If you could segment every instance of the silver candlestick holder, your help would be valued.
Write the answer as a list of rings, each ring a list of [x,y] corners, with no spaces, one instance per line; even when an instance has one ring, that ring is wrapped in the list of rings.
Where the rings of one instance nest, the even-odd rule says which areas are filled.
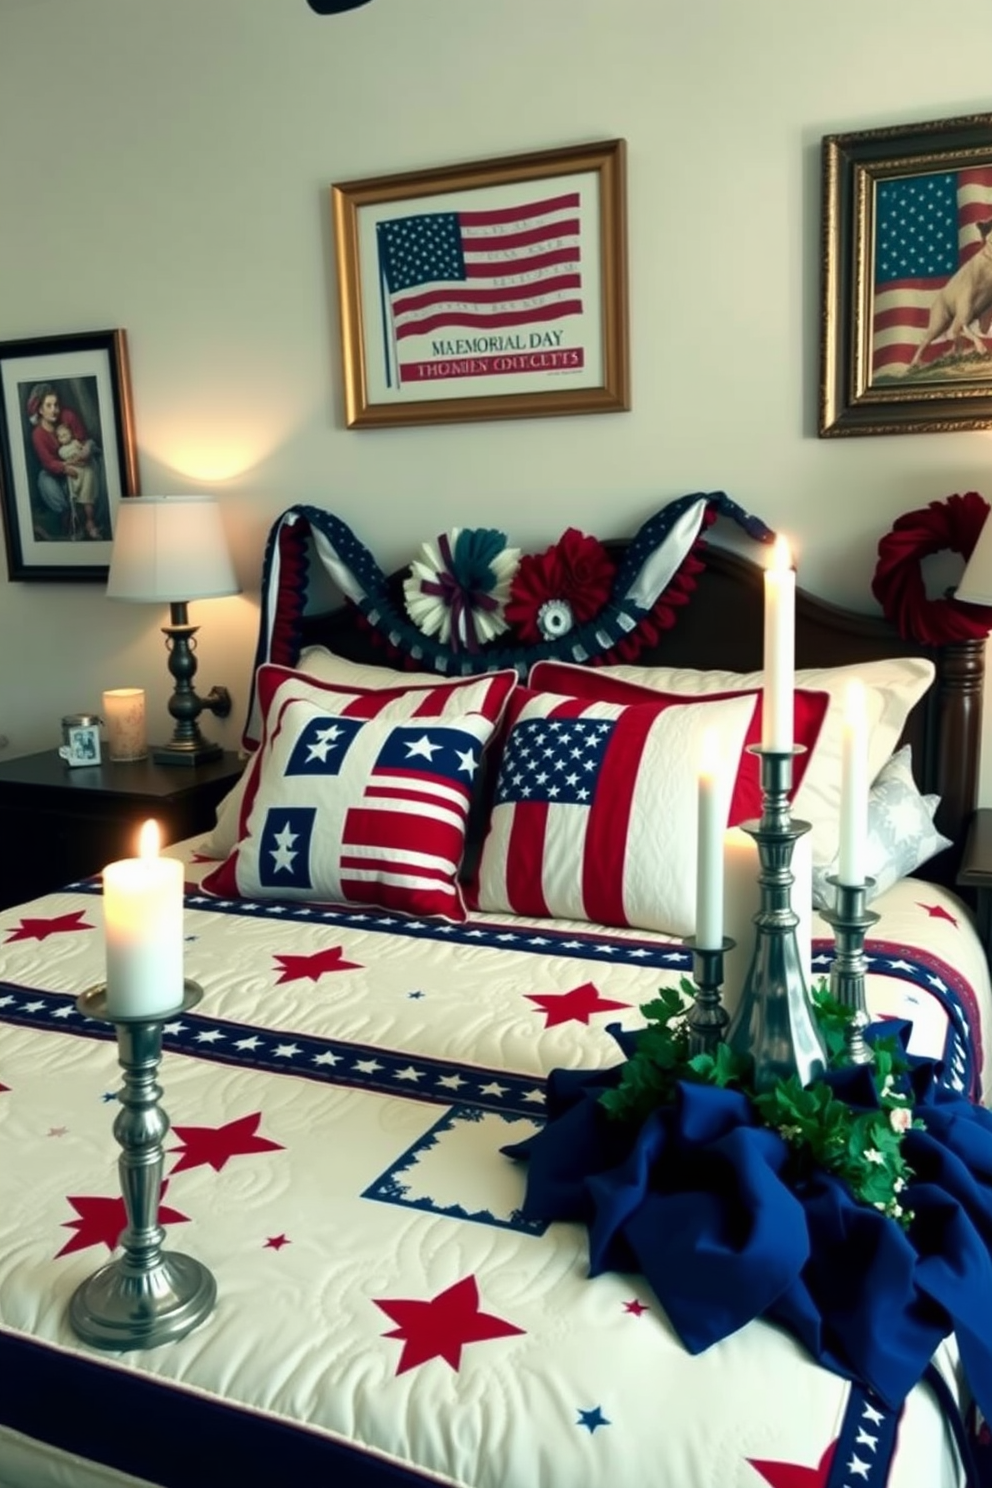
[[[171,1124],[160,1104],[162,1092],[155,1078],[161,1061],[163,1023],[198,1004],[203,991],[196,983],[186,980],[180,1006],[156,1015],[121,1016],[108,1013],[105,986],[92,988],[77,999],[77,1007],[84,1016],[114,1023],[124,1080],[113,1130],[121,1149],[118,1166],[127,1222],[119,1242],[124,1253],[101,1268],[77,1288],[70,1302],[69,1320],[77,1335],[92,1346],[117,1351],[150,1347],[182,1338],[209,1315],[217,1297],[214,1277],[202,1263],[181,1253],[163,1251],[165,1232],[158,1220],[164,1161],[163,1142]]]
[[[867,963],[864,953],[865,934],[880,916],[866,908],[867,895],[875,881],[869,878],[859,885],[845,885],[835,876],[828,876],[827,882],[835,888],[834,908],[821,910],[821,915],[832,927],[835,940],[835,953],[830,972],[830,990],[833,997],[852,1014],[846,1030],[846,1050],[849,1061],[854,1064],[871,1064],[874,1059],[872,1051],[863,1034],[870,1021],[867,1010],[865,987]]]
[[[691,1058],[700,1053],[714,1054],[717,1046],[723,1040],[730,1018],[721,1000],[721,990],[724,979],[724,957],[737,944],[732,938],[724,937],[720,948],[704,948],[697,946],[695,936],[687,936],[683,944],[692,951],[694,991],[693,1005],[686,1017],[689,1033],[689,1052]]]
[[[753,1057],[755,1087],[760,1090],[795,1074],[805,1086],[826,1069],[826,1054],[813,1014],[795,931],[799,919],[791,907],[792,859],[795,841],[811,829],[808,823],[791,818],[788,794],[791,787],[793,757],[799,750],[779,751],[751,746],[761,761],[762,814],[760,821],[743,823],[743,828],[758,842],[760,907],[754,918],[756,929],[755,949],[739,1004],[728,1029],[727,1042],[737,1053]]]

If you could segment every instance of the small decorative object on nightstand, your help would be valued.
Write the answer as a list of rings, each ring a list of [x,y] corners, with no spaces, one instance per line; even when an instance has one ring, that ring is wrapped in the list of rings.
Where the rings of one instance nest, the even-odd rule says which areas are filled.
[[[188,601],[233,595],[240,592],[229,555],[218,506],[212,496],[135,497],[119,505],[107,589],[108,598],[170,604],[170,625],[163,627],[169,652],[169,669],[176,683],[168,708],[176,724],[170,743],[152,750],[156,764],[193,766],[222,756],[221,746],[204,739],[197,721],[204,708],[223,718],[230,712],[231,702],[227,688],[215,687],[204,697],[198,696],[192,683],[197,669],[195,638],[199,627],[188,624]]]
[[[147,746],[145,716],[145,694],[143,689],[130,687],[105,690],[102,695],[103,714],[110,760],[118,762],[130,762],[144,759],[148,752]]]

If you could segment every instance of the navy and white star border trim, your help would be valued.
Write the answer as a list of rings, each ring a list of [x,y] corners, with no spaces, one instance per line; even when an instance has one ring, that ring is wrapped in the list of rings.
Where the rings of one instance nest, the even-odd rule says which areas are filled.
[[[883,1488],[887,1482],[896,1440],[897,1429],[901,1412],[890,1410],[877,1398],[856,1384],[852,1383],[841,1429],[825,1488]]]
[[[546,1104],[543,1078],[386,1049],[380,1046],[317,1037],[185,1013],[163,1025],[163,1050],[265,1073],[284,1074],[383,1095],[407,1098],[447,1107],[461,1105],[543,1121]],[[74,996],[35,990],[0,981],[0,1022],[109,1041],[116,1037],[112,1024],[80,1014]]]

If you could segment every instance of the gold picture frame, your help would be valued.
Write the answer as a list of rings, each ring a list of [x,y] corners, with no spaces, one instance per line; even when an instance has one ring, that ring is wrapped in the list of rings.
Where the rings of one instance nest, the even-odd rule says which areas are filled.
[[[350,428],[622,411],[630,408],[626,219],[625,141],[608,141],[338,184],[330,188],[339,300],[346,425]]]
[[[828,136],[822,140],[822,196],[823,218],[819,433],[821,437],[954,431],[992,427],[992,113]]]

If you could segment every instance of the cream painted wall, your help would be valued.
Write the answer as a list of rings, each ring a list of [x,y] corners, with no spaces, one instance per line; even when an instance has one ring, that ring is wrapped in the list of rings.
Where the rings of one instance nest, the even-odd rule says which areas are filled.
[[[226,683],[235,694],[235,718],[206,731],[236,743],[255,640],[257,585],[264,537],[275,515],[295,501],[317,501],[344,517],[388,567],[406,561],[419,541],[455,523],[501,525],[525,548],[553,540],[569,522],[603,536],[626,534],[665,501],[692,489],[722,489],[794,537],[803,584],[837,601],[874,609],[869,587],[877,540],[900,512],[966,488],[992,495],[992,447],[986,434],[816,439],[820,139],[824,133],[986,110],[992,17],[986,0],[957,0],[951,26],[920,0],[499,0],[378,0],[342,17],[316,17],[302,0],[0,0],[0,340],[123,326],[128,331],[142,489],[147,493],[215,490],[221,499],[246,596],[193,607],[202,627],[198,684]],[[633,411],[626,414],[370,431],[344,430],[328,190],[331,182],[617,136],[628,140]],[[163,738],[168,684],[157,612],[107,601],[100,586],[10,583],[0,576],[0,729],[16,753],[54,744],[61,713],[97,705],[104,686],[144,685]],[[983,798],[992,801],[992,768],[984,768]]]

